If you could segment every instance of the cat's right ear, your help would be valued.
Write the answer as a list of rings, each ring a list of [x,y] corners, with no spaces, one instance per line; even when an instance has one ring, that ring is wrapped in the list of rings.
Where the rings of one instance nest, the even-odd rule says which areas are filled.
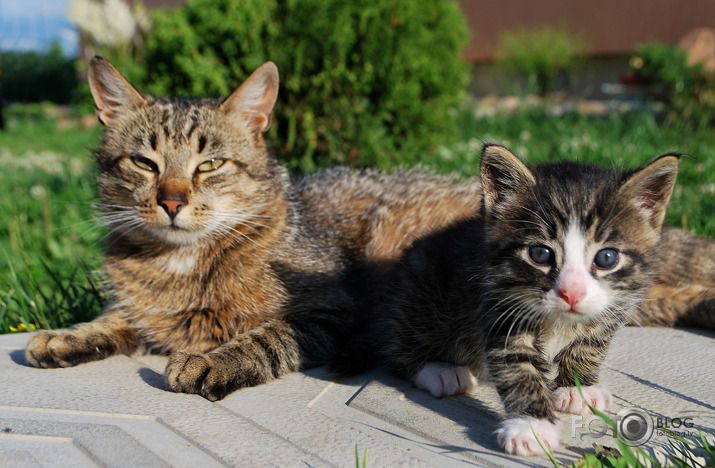
[[[494,211],[498,205],[512,198],[532,186],[536,184],[536,179],[531,171],[517,156],[504,146],[493,144],[485,144],[482,152],[480,172],[484,198],[484,207],[488,214]]]
[[[229,98],[221,105],[221,109],[238,124],[248,123],[249,129],[255,132],[265,132],[270,126],[273,107],[278,96],[279,76],[277,66],[271,61],[265,63],[253,72]]]
[[[677,177],[680,154],[665,154],[646,166],[634,172],[626,181],[620,189],[621,196],[628,200],[640,211],[646,216],[652,227],[656,232],[660,232],[668,204],[674,189]]]
[[[95,104],[95,109],[99,122],[106,126],[110,126],[115,118],[126,110],[146,105],[146,100],[119,72],[110,62],[100,56],[94,56],[90,63],[88,74],[88,81]]]

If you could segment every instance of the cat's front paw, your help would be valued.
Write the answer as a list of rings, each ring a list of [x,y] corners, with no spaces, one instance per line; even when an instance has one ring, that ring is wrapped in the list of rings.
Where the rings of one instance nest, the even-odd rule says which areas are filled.
[[[509,454],[525,456],[531,456],[546,455],[546,452],[540,446],[547,447],[553,452],[559,447],[561,428],[560,422],[553,423],[547,419],[538,419],[529,417],[511,419],[504,421],[501,428],[497,430],[497,437],[499,445]]]
[[[591,413],[589,406],[590,405],[600,411],[606,410],[610,405],[612,401],[612,394],[607,388],[600,386],[586,386],[581,388],[583,393],[583,397],[580,395],[577,387],[560,387],[555,391],[556,410],[565,413],[582,415]]]
[[[183,351],[177,351],[171,355],[165,371],[165,377],[168,384],[173,391],[193,394],[197,394],[211,401],[215,401],[223,398],[234,389],[231,385],[230,372],[224,369],[207,354],[195,353],[190,353]]]
[[[477,383],[476,379],[468,368],[464,366],[458,366],[451,364],[439,362],[430,362],[424,366],[415,379],[414,382],[417,387],[429,391],[433,396],[438,397],[448,396],[462,394],[466,394],[472,391]]]
[[[103,358],[112,353],[107,348],[106,343],[98,336],[91,336],[85,337],[77,336],[72,332],[40,331],[30,339],[26,347],[25,356],[27,361],[34,367],[48,368],[69,367],[82,363]]]

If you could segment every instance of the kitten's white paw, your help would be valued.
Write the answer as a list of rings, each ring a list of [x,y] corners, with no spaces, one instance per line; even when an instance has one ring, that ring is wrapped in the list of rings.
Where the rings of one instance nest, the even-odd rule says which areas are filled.
[[[438,397],[469,393],[473,390],[477,383],[476,379],[468,368],[464,366],[457,366],[452,364],[437,362],[430,362],[420,371],[414,381],[415,385],[430,392],[433,396]]]
[[[538,419],[530,417],[507,419],[497,431],[497,437],[499,445],[509,454],[525,456],[530,456],[547,455],[536,440],[538,439],[544,447],[549,447],[552,452],[558,449],[559,445],[561,426],[560,422],[553,423],[546,419]]]
[[[556,405],[556,410],[565,413],[584,415],[585,414],[591,414],[591,411],[586,402],[600,411],[603,411],[609,407],[612,401],[612,394],[607,388],[600,386],[586,386],[582,388],[584,398],[581,397],[576,387],[561,387],[557,389],[555,393]]]

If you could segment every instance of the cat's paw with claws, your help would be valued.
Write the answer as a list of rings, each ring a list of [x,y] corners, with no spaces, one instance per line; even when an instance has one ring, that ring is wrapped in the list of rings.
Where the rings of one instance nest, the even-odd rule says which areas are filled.
[[[223,368],[217,360],[212,359],[209,354],[195,353],[190,353],[183,351],[177,351],[171,355],[165,371],[165,377],[168,384],[173,391],[199,395],[211,401],[216,401],[223,398],[229,393],[235,389],[231,384],[230,371]]]
[[[531,456],[546,455],[541,446],[548,447],[551,451],[558,450],[561,430],[561,425],[559,421],[552,422],[547,419],[538,419],[529,417],[511,419],[504,421],[500,429],[497,430],[497,439],[499,444],[507,453],[516,455],[527,456]]]
[[[430,362],[424,366],[415,379],[414,383],[417,387],[429,391],[433,396],[438,397],[457,395],[470,393],[476,386],[477,380],[468,368],[464,366],[458,366],[451,364],[439,362]]]
[[[72,332],[40,331],[30,339],[26,347],[25,356],[27,361],[34,367],[47,368],[70,367],[81,363],[104,358],[113,353],[102,335],[77,336]]]
[[[606,410],[610,405],[612,401],[612,394],[607,388],[600,386],[582,386],[583,398],[576,387],[560,387],[555,391],[556,410],[565,413],[581,415],[592,414],[589,405],[600,411]]]

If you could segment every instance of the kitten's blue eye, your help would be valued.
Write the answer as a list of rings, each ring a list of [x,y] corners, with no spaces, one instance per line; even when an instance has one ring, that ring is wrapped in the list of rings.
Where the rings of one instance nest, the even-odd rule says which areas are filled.
[[[603,269],[611,269],[617,265],[619,258],[618,252],[614,249],[606,248],[606,249],[599,250],[594,258],[594,263],[598,268]]]
[[[553,254],[550,248],[540,245],[539,245],[529,247],[528,253],[531,260],[538,264],[548,264],[552,258]]]

